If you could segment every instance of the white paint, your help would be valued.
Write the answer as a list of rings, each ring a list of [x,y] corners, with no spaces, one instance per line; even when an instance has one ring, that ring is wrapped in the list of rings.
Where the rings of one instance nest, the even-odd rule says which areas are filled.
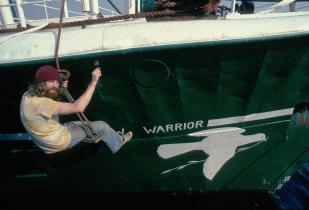
[[[91,11],[93,15],[97,16],[99,13],[99,5],[98,0],[91,0]]]
[[[148,134],[152,134],[165,133],[181,131],[185,130],[189,130],[199,128],[203,128],[203,121],[196,121],[194,122],[187,122],[172,124],[162,125],[158,125],[151,128],[148,128],[144,126],[142,127],[144,131]]]
[[[235,10],[236,0],[232,0],[231,3],[231,13],[235,13]]]
[[[82,3],[82,7],[83,5],[82,10],[85,14],[88,14],[90,11],[90,0],[83,0]]]
[[[269,13],[279,9],[290,4],[296,0],[281,0],[281,1],[265,10],[258,12],[261,13]]]
[[[291,176],[286,176],[283,181],[286,182],[290,180]]]
[[[230,117],[228,118],[212,119],[208,121],[208,127],[224,125],[245,122],[253,121],[278,117],[289,115],[291,115],[293,112],[293,108],[286,108],[288,109],[284,109],[266,112],[261,113],[257,113],[243,116]]]
[[[257,124],[249,126],[243,127],[246,128],[258,127],[262,126],[274,124],[285,123],[290,122],[290,118],[289,120],[282,120],[273,122],[265,123]]]
[[[19,21],[22,27],[26,27],[26,21],[24,13],[21,2],[21,0],[16,0],[16,6],[19,19]]]
[[[224,132],[219,133],[213,131],[215,129],[202,131],[198,133],[208,136],[199,142],[188,143],[168,144],[163,144],[158,147],[157,152],[160,157],[165,159],[177,156],[195,150],[201,150],[209,155],[204,163],[203,172],[206,178],[212,180],[225,163],[234,156],[236,151],[238,147],[252,143],[266,141],[266,136],[262,133],[251,135],[241,135],[245,130],[238,128],[225,128]],[[188,165],[188,164],[179,167],[181,169]],[[194,132],[193,135],[197,135]]]
[[[128,14],[134,14],[140,12],[140,0],[129,0],[128,5]]]
[[[275,190],[280,190],[282,188],[284,184],[290,180],[291,176],[285,176],[282,181],[278,184]]]
[[[202,160],[196,161],[188,161],[188,163],[174,168],[167,170],[162,172],[161,174],[165,174],[171,172],[175,170],[179,170],[183,169],[188,166],[191,165],[196,164],[202,162],[204,162],[206,159]]]
[[[1,36],[0,39],[0,45],[5,42],[14,37],[22,35],[29,33],[31,33],[39,30],[43,28],[49,24],[45,23],[41,25],[27,30],[20,32],[12,34],[5,36]]]
[[[107,52],[132,49],[186,44],[209,43],[214,44],[221,41],[238,40],[257,38],[267,39],[267,37],[304,34],[309,33],[309,12],[296,12],[292,13],[276,14],[269,15],[259,14],[240,16],[245,18],[236,18],[228,15],[227,19],[207,20],[169,21],[142,22],[126,21],[120,21],[109,24],[100,24],[89,26],[84,29],[80,27],[62,28],[61,45],[59,53],[60,58],[68,56],[83,55],[100,52]],[[57,28],[53,30],[44,30],[34,33],[16,37],[5,44],[0,45],[0,64],[54,58],[55,40],[55,35]],[[0,37],[8,35],[1,33]]]
[[[64,2],[64,18],[68,18],[69,17],[68,8],[67,0]]]
[[[230,132],[241,133],[242,133],[246,130],[241,128],[235,127],[225,127],[223,128],[218,128],[205,130],[193,133],[187,134],[190,136],[194,136],[198,137],[203,136],[208,136],[214,134],[222,134],[226,132],[232,133]]]
[[[257,19],[274,18],[290,17],[294,16],[295,13],[297,13],[297,15],[304,15],[309,12],[305,11],[307,12],[291,12],[273,13],[267,13],[263,14],[261,13],[247,14],[231,13],[227,14],[225,18],[230,20],[234,19],[233,20],[239,19],[237,20],[244,19]]]
[[[14,21],[11,10],[9,4],[9,1],[7,0],[0,0],[0,15],[2,18],[4,26],[5,25],[13,24],[14,22]],[[6,6],[4,5],[8,5],[9,6]]]

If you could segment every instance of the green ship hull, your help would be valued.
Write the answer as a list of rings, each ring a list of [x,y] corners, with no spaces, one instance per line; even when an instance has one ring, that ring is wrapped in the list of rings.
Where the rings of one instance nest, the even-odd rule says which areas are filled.
[[[93,144],[83,143],[74,149],[52,157],[45,156],[31,141],[18,140],[19,136],[26,135],[19,118],[19,105],[22,94],[27,88],[27,82],[32,81],[35,70],[42,64],[53,64],[53,60],[43,60],[10,64],[0,66],[1,87],[3,94],[0,100],[3,108],[2,121],[0,128],[1,137],[13,135],[13,141],[7,139],[0,142],[0,158],[7,167],[1,173],[1,190],[23,190],[30,189],[67,191],[65,190],[112,192],[205,192],[239,190],[275,191],[309,159],[308,146],[308,131],[304,128],[302,132],[287,139],[287,133],[292,113],[275,115],[267,114],[280,110],[292,109],[295,105],[306,100],[309,95],[309,35],[215,42],[214,44],[204,43],[186,44],[118,51],[111,53],[106,52],[61,58],[60,66],[71,71],[69,90],[74,98],[78,97],[87,86],[94,61],[99,60],[103,70],[102,87],[98,87],[92,100],[85,113],[91,121],[102,120],[121,133],[132,130],[135,138],[117,153],[113,155],[103,143]],[[197,132],[230,129],[242,129],[241,136],[259,135],[266,137],[260,141],[234,147],[232,156],[221,163],[221,167],[210,177],[204,163],[213,156],[223,156],[230,152],[227,146],[215,147],[216,152],[209,151],[201,146],[167,158],[160,150],[165,145],[185,145],[192,143],[206,142],[212,136],[193,135]],[[264,113],[266,117],[254,118],[254,120],[243,120],[260,113]],[[76,116],[62,118],[63,121],[78,120]],[[218,140],[225,139],[225,135],[219,136]]]

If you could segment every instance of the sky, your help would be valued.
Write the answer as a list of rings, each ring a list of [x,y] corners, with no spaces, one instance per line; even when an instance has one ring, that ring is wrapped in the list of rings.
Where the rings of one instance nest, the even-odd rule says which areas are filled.
[[[31,20],[44,19],[46,14],[44,6],[42,8],[43,3],[36,3],[34,4],[27,4],[23,5],[25,15],[27,20]],[[47,8],[48,18],[58,18],[60,13],[61,0],[54,0],[54,2],[49,2],[52,0],[45,0],[48,1],[46,5],[51,8]],[[67,0],[69,11],[69,16],[82,16],[82,0]],[[111,11],[117,12],[116,11],[107,0],[99,0],[99,5],[101,8],[100,10],[101,14],[105,16],[115,14]],[[129,0],[108,0],[112,2],[123,14],[127,5]],[[259,11],[267,8],[267,6],[275,4],[272,2],[255,2],[255,11]],[[300,11],[309,10],[309,2],[297,2],[297,9]],[[220,5],[224,5],[231,8],[231,0],[221,0]],[[37,2],[41,0],[22,0],[28,2]],[[280,11],[287,11],[288,9],[287,7]],[[0,16],[0,24],[3,22]],[[53,8],[59,8],[57,9],[51,9]]]
[[[24,4],[23,7],[25,15],[27,20],[32,20],[43,19],[46,17],[45,8],[43,7],[44,3],[35,3],[33,4]],[[47,13],[49,18],[58,18],[60,15],[61,0],[54,0],[52,3],[50,0],[46,0],[46,5],[51,8],[47,8]],[[69,16],[81,16],[82,14],[82,0],[67,0],[67,2],[69,10]],[[116,11],[107,0],[99,0],[99,7],[101,7],[100,12],[104,15],[112,15],[112,11],[116,12]],[[128,0],[108,0],[111,2],[123,13],[125,8],[125,6]],[[44,0],[22,0],[25,2],[35,2],[42,1]],[[1,23],[2,21],[1,16],[0,21]],[[58,9],[53,9],[53,8],[57,8]]]
[[[24,6],[25,14],[29,14],[28,19],[36,19],[39,17],[44,17],[45,13],[45,8],[40,6],[36,5],[26,5]],[[100,12],[104,15],[112,15],[112,12],[108,11],[109,10],[116,12],[116,11],[107,0],[99,0],[99,7],[101,7]],[[69,11],[73,11],[82,14],[82,1],[80,0],[68,0],[67,2],[69,10]],[[109,0],[122,12],[124,12],[125,1],[128,1],[126,0]],[[49,8],[48,13],[49,17],[54,18],[59,17],[60,11],[55,9]],[[61,6],[61,1],[57,0],[59,1],[54,2],[50,2],[46,3],[49,7],[60,8]],[[69,12],[69,16],[75,16],[80,14],[72,13],[74,12]],[[29,2],[37,1],[39,0],[23,0]]]

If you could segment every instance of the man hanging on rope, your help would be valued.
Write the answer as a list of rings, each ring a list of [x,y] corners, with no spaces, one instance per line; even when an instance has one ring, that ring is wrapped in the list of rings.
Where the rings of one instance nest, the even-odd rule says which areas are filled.
[[[69,149],[88,137],[84,123],[80,121],[73,121],[68,123],[62,124],[59,122],[58,115],[65,115],[83,112],[89,103],[92,97],[101,74],[100,68],[94,69],[92,73],[92,79],[84,93],[74,102],[71,103],[59,102],[60,79],[59,74],[56,68],[52,66],[41,66],[37,71],[35,75],[34,84],[30,85],[27,92],[23,95],[20,108],[20,112],[21,120],[25,128],[32,138],[35,144],[39,146],[47,155]],[[99,136],[106,145],[110,148],[113,153],[117,152],[120,148],[132,138],[133,134],[129,132],[122,136],[121,136],[116,132],[106,123],[102,121],[95,121],[88,124]],[[63,86],[67,88],[67,81],[63,82]]]

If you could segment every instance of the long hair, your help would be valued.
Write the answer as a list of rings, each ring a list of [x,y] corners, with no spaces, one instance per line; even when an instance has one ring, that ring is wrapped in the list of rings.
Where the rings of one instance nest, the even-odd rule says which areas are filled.
[[[37,82],[39,83],[34,83],[29,85],[28,88],[28,92],[31,96],[44,97],[46,96],[47,90],[46,83],[44,82]]]
[[[28,88],[28,92],[30,95],[31,96],[43,97],[47,97],[57,101],[61,100],[61,94],[62,90],[61,92],[59,88],[59,92],[58,96],[55,98],[56,97],[51,97],[48,93],[48,89],[45,81],[41,82],[35,83],[29,85]]]

